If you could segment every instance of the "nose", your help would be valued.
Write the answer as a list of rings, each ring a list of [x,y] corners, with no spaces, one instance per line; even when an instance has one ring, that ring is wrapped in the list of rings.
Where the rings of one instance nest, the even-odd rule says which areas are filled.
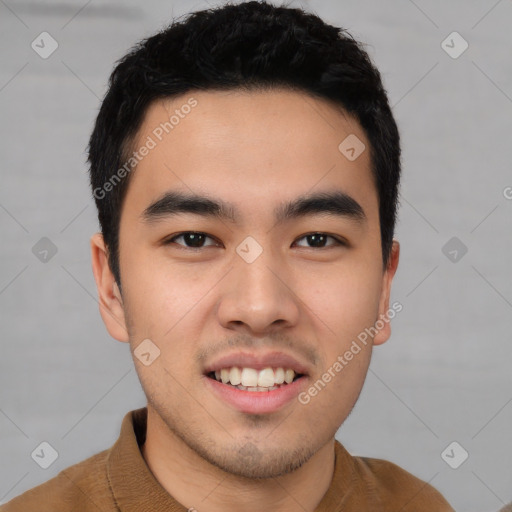
[[[300,301],[293,291],[293,283],[286,271],[271,254],[269,250],[264,250],[260,256],[252,263],[248,263],[235,255],[234,266],[225,282],[217,310],[218,320],[224,328],[238,331],[243,330],[252,334],[266,334],[272,331],[296,325],[300,317]]]

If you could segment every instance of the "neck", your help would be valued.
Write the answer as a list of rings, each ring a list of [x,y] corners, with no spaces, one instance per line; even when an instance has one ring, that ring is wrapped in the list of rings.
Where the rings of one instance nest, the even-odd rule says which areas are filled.
[[[164,425],[156,413],[148,406],[146,442],[141,448],[142,455],[151,471],[162,487],[176,500],[192,512],[204,512],[237,512],[241,510],[252,512],[271,509],[275,512],[290,512],[300,510],[313,512],[327,491],[332,481],[335,459],[334,438],[332,438],[303,465],[291,473],[274,478],[264,479],[250,479],[228,473],[208,462],[190,448]]]

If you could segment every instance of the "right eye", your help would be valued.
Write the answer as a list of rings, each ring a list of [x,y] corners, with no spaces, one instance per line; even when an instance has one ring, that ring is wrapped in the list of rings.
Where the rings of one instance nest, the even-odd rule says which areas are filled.
[[[213,238],[202,232],[197,232],[191,231],[189,232],[183,232],[173,236],[165,241],[163,245],[169,245],[173,243],[192,249],[200,249],[205,247],[218,246],[218,243],[214,241],[214,244],[204,245],[206,239],[214,240]],[[181,239],[185,242],[183,244],[176,241]]]

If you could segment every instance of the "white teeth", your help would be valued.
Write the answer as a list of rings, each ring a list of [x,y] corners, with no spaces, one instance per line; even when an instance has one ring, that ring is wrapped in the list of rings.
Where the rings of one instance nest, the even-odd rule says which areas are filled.
[[[283,384],[285,379],[285,373],[283,369],[284,368],[277,368],[275,372],[275,378],[274,376],[275,382],[275,384]]]
[[[221,370],[221,379],[224,384],[228,383],[229,381],[229,373],[230,375],[229,369],[224,368],[222,369]]]
[[[249,387],[252,387],[257,386],[258,380],[258,374],[257,370],[250,368],[243,368],[241,374],[241,381],[242,385]]]
[[[289,384],[293,381],[295,374],[294,370],[288,369],[285,372],[285,379],[284,379],[287,384]]]
[[[241,390],[246,391],[255,392],[253,391],[264,392],[271,391],[276,389],[280,386],[264,387],[259,387],[261,386],[253,387],[248,387],[240,385],[239,385],[235,387]]]
[[[229,373],[229,380],[232,385],[236,386],[240,384],[241,384],[241,371],[240,369],[236,367],[232,367]]]
[[[284,369],[281,367],[274,369],[270,367],[265,368],[259,371],[252,368],[246,368],[232,367],[214,371],[216,380],[226,384],[230,384],[241,389],[249,391],[267,391],[277,389],[280,385],[292,383],[296,375],[295,371],[291,369]]]
[[[274,385],[274,372],[272,368],[266,368],[262,370],[261,370],[258,375],[258,386],[267,388]]]

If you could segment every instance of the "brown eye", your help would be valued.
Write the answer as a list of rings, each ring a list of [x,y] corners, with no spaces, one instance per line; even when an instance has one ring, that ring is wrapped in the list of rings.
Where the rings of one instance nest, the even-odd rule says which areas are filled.
[[[340,245],[345,245],[342,241],[333,236],[323,233],[312,233],[307,235],[306,235],[299,239],[300,240],[306,239],[307,243],[311,245],[305,247],[316,248],[323,248]],[[326,245],[329,238],[335,242],[330,244]],[[304,248],[304,245],[298,245]]]
[[[214,240],[212,238],[204,233],[198,232],[184,232],[179,234],[172,237],[165,242],[166,245],[173,243],[177,243],[178,245],[182,245],[188,248],[200,248],[217,245],[216,241],[212,244],[204,245],[206,239]],[[182,239],[184,243],[176,242],[181,239]]]

